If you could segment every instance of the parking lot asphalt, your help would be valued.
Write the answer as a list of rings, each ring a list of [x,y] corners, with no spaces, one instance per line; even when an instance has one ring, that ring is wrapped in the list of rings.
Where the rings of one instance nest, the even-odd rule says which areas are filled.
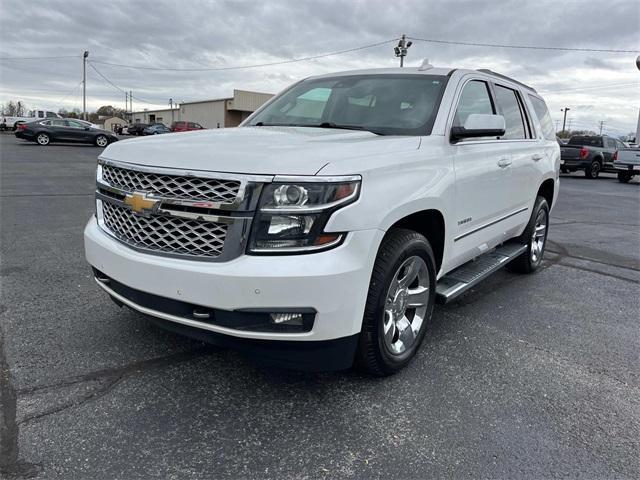
[[[82,230],[93,209],[95,159],[101,150],[91,146],[56,145],[41,147],[0,134],[0,334],[0,474],[2,478],[77,479],[194,478],[549,478],[553,477],[640,478],[640,185],[636,177],[630,184],[619,184],[611,174],[589,181],[579,174],[563,175],[559,201],[553,210],[548,249],[542,269],[528,277],[501,271],[451,305],[437,308],[424,344],[411,366],[391,378],[373,379],[353,371],[313,374],[267,368],[231,351],[219,349],[160,330],[139,315],[116,306],[96,287],[84,258]]]

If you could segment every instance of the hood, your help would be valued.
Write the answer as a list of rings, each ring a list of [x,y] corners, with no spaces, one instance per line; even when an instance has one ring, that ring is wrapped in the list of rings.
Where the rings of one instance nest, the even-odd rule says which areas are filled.
[[[106,148],[99,158],[151,166],[236,173],[276,175],[314,175],[327,164],[360,157],[365,157],[386,151],[393,152],[418,149],[420,142],[419,137],[381,136],[369,132],[318,128],[293,127],[241,127],[178,133],[119,141]],[[344,172],[351,175],[358,172]]]

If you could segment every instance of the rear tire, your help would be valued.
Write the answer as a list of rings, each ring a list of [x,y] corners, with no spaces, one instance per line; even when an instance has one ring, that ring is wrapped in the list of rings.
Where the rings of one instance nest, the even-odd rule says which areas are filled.
[[[530,221],[522,234],[518,239],[521,243],[528,245],[526,251],[511,262],[507,267],[511,271],[522,273],[532,273],[541,265],[547,239],[549,224],[549,207],[545,198],[539,195],[536,199]]]
[[[44,146],[46,146],[50,144],[50,138],[48,134],[41,132],[36,135],[36,141],[39,145]]]
[[[593,160],[593,161],[589,167],[585,169],[585,177],[591,179],[597,179],[602,168],[599,160]]]
[[[384,376],[392,374],[405,367],[411,360],[417,351],[423,339],[432,314],[435,301],[436,271],[434,255],[428,240],[417,232],[405,229],[393,229],[387,233],[379,250],[373,269],[356,356],[356,366],[375,376]]]
[[[633,173],[627,172],[622,171],[617,173],[617,177],[619,182],[624,183],[628,183],[631,179],[633,177]]]

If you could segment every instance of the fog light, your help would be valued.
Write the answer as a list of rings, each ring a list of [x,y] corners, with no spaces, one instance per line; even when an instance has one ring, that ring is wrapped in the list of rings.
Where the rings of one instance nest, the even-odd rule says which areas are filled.
[[[303,315],[299,313],[271,313],[270,316],[272,323],[279,324],[283,324],[301,326],[303,325]]]

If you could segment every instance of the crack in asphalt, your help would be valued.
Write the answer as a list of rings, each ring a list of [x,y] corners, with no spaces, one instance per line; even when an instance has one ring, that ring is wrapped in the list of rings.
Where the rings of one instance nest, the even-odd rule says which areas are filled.
[[[10,369],[7,361],[4,338],[4,332],[0,324],[0,405],[1,409],[0,416],[0,473],[13,477],[31,477],[36,475],[38,471],[38,467],[19,460],[18,433],[18,425],[16,420],[17,404],[17,394],[14,387]]]
[[[131,363],[123,366],[98,370],[88,373],[67,378],[59,382],[50,384],[18,389],[14,387],[10,370],[5,353],[3,332],[0,324],[0,404],[2,408],[0,420],[0,474],[7,475],[11,478],[28,478],[37,475],[40,467],[36,464],[30,464],[19,460],[18,434],[20,426],[64,411],[98,399],[108,394],[124,379],[137,373],[157,369],[209,355],[215,351],[209,346],[170,355]],[[25,416],[21,421],[17,422],[17,400],[19,396],[27,396],[31,394],[57,390],[66,387],[88,382],[95,381],[101,382],[99,387],[86,394],[35,414]]]

